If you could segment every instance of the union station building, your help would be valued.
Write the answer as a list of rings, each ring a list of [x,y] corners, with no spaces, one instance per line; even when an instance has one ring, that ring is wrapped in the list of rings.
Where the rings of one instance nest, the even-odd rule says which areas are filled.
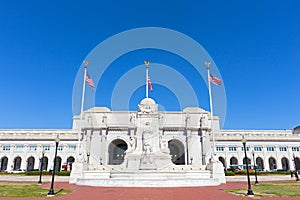
[[[296,168],[300,171],[300,126],[290,130],[224,130],[220,129],[218,116],[214,116],[212,120],[209,112],[199,108],[187,108],[180,112],[163,112],[157,111],[156,103],[148,97],[139,103],[138,111],[115,112],[103,107],[96,107],[85,111],[81,122],[79,116],[74,116],[72,129],[68,130],[0,130],[0,163],[1,171],[28,170],[39,170],[42,162],[42,170],[52,170],[55,150],[55,139],[58,135],[60,139],[58,147],[58,156],[56,160],[56,170],[72,170],[71,165],[78,159],[84,160],[88,169],[102,169],[106,168],[129,169],[136,165],[140,168],[156,169],[166,165],[170,162],[172,166],[187,167],[196,167],[201,170],[210,160],[213,146],[216,157],[223,165],[224,169],[234,166],[244,167],[245,161],[244,150],[241,141],[242,137],[247,138],[246,149],[249,162],[253,167],[253,160],[260,171],[292,170]],[[212,125],[215,137],[215,144],[211,145],[211,129]],[[137,155],[147,154],[151,157],[137,157]],[[142,159],[150,159],[145,161],[136,161]],[[147,161],[148,165],[140,166]],[[43,162],[40,161],[43,156]]]

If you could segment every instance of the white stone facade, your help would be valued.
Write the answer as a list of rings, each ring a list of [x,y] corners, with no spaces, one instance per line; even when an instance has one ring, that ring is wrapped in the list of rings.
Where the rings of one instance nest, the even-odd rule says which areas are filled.
[[[79,149],[78,162],[73,166],[78,168],[72,171],[70,182],[85,185],[110,185],[137,186],[150,185],[157,186],[158,182],[163,186],[169,186],[174,178],[174,186],[209,185],[219,184],[225,181],[223,168],[220,162],[211,160],[212,156],[211,141],[209,133],[211,121],[210,113],[199,108],[187,108],[180,112],[159,112],[157,109],[158,105],[151,98],[144,98],[138,106],[138,111],[132,112],[119,112],[111,111],[106,108],[93,108],[84,112],[83,121],[78,117],[74,118],[74,127],[81,129],[81,145]],[[214,118],[214,129],[219,131],[218,118]],[[222,169],[217,173],[218,165]],[[160,179],[153,182],[153,177]],[[212,163],[211,168],[208,167],[208,163]],[[126,181],[123,177],[127,177]]]
[[[254,152],[255,163],[260,171],[273,171],[282,170],[284,171],[295,170],[295,165],[297,166],[297,170],[300,170],[300,159],[299,161],[300,153],[300,134],[295,130],[221,130],[216,139],[216,153],[218,157],[227,168],[231,165],[235,164],[242,165],[244,164],[243,160],[245,156],[242,146],[241,140],[243,136],[247,139],[246,148],[247,152],[247,156],[250,160],[252,166],[254,164],[253,159],[253,154]],[[295,156],[295,162],[293,161]]]
[[[59,144],[58,153],[57,170],[62,170],[64,165],[73,165],[72,173],[70,182],[86,185],[102,185],[106,181],[107,185],[129,185],[139,184],[140,186],[154,184],[149,180],[154,174],[156,178],[154,186],[159,182],[164,186],[168,185],[183,186],[220,184],[223,180],[223,168],[227,169],[232,165],[238,165],[243,167],[244,154],[241,141],[243,135],[247,140],[247,156],[253,166],[253,150],[257,167],[262,171],[289,170],[294,170],[296,165],[300,170],[300,140],[299,127],[293,130],[219,130],[219,118],[215,116],[212,124],[215,137],[215,156],[212,158],[212,151],[211,118],[210,113],[200,108],[187,108],[180,112],[157,112],[157,104],[151,99],[143,99],[138,107],[138,111],[126,112],[111,111],[107,108],[99,107],[92,108],[84,112],[81,122],[79,116],[75,116],[73,120],[73,128],[69,130],[0,130],[0,164],[1,170],[11,171],[20,169],[31,170],[36,170],[40,168],[40,159],[44,148],[45,154],[42,169],[48,170],[53,168],[55,145],[54,140],[58,134],[61,140]],[[223,163],[222,170],[212,163]],[[189,182],[180,181],[181,179]]]
[[[91,156],[88,164],[97,166],[100,162],[107,165],[113,164],[118,161],[111,160],[108,153],[110,144],[117,140],[121,140],[126,147],[126,155],[134,151],[140,154],[144,149],[143,140],[147,140],[149,147],[155,152],[160,151],[161,148],[169,154],[168,143],[174,144],[182,152],[178,153],[184,156],[177,162],[183,164],[205,165],[208,162],[211,155],[211,150],[210,139],[208,134],[210,117],[209,113],[199,108],[188,108],[181,112],[165,112],[147,113],[143,110],[138,112],[114,112],[110,111],[106,108],[93,108],[86,111],[83,118],[84,120],[83,134],[82,138],[85,144],[86,154]],[[80,118],[75,116],[74,121],[74,127],[80,127]],[[217,131],[219,128],[217,122],[215,128]],[[103,147],[100,151],[98,147]],[[216,116],[215,121],[219,120]]]
[[[70,162],[74,162],[78,140],[78,135],[76,131],[70,130],[0,130],[0,162],[1,171],[28,170],[26,171],[36,170],[40,169],[40,160],[42,156],[43,148],[44,150],[43,170],[49,170],[53,168],[55,144],[54,140],[58,134],[61,140],[59,144],[58,149],[57,170],[61,170],[62,166],[69,161]]]

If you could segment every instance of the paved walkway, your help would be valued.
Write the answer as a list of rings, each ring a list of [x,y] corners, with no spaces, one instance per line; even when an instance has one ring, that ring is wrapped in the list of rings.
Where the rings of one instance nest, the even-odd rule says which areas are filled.
[[[224,190],[240,188],[247,188],[247,183],[243,180],[241,183],[240,181],[234,182],[234,178],[227,178],[231,180],[226,183],[218,186],[196,187],[168,188],[152,188],[112,187],[100,187],[80,186],[69,184],[66,182],[58,182],[63,180],[67,177],[56,177],[57,182],[55,184],[55,188],[61,190],[66,189],[70,189],[74,192],[58,197],[54,197],[51,199],[58,200],[91,200],[95,199],[108,200],[199,200],[197,199],[214,200],[220,199],[225,200],[238,200],[245,199],[245,197],[239,197],[235,195],[227,193]],[[4,180],[6,177],[0,176],[0,181],[21,181],[30,181],[29,179],[36,181],[39,177],[27,177],[26,179],[20,176],[10,176],[8,179],[10,180]],[[262,198],[258,197],[254,197],[250,199],[277,200],[282,199],[295,200],[300,198],[298,197]],[[290,177],[286,176],[277,176],[277,179],[273,177],[271,181],[279,179],[280,180],[286,179],[290,180]],[[50,182],[46,182],[41,186],[45,188],[50,188]],[[18,200],[16,199],[24,200],[28,200],[25,198],[2,198],[0,199]],[[259,177],[261,181],[271,178],[270,177]],[[37,200],[50,199],[48,198],[35,198]],[[243,177],[237,176],[236,179],[239,179]],[[49,177],[43,177],[48,180]]]

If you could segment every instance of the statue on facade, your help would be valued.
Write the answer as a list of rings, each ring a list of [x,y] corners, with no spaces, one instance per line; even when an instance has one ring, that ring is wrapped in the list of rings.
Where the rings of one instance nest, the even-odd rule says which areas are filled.
[[[160,141],[161,151],[163,153],[169,154],[170,152],[169,148],[168,147],[168,141],[164,139],[163,139]]]
[[[80,143],[78,153],[78,161],[79,163],[83,163],[86,162],[85,154],[84,150],[83,145],[84,144]]]
[[[129,139],[130,149],[129,149],[125,152],[128,153],[135,151],[136,147],[136,138],[132,136],[130,136]]]
[[[156,166],[155,161],[153,157],[154,156],[152,148],[146,141],[143,146],[143,151],[140,162],[140,169],[156,169]]]
[[[135,113],[131,113],[130,116],[130,122],[133,124],[135,124],[136,120],[136,114]]]

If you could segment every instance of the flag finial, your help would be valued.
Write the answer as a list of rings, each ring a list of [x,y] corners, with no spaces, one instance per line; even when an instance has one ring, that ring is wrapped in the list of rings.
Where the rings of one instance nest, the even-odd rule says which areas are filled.
[[[206,67],[209,69],[211,64],[211,62],[205,62]]]
[[[83,63],[84,63],[84,67],[86,68],[89,63],[86,59]]]
[[[150,63],[149,61],[144,61],[144,62],[146,66],[146,68],[148,68]]]

